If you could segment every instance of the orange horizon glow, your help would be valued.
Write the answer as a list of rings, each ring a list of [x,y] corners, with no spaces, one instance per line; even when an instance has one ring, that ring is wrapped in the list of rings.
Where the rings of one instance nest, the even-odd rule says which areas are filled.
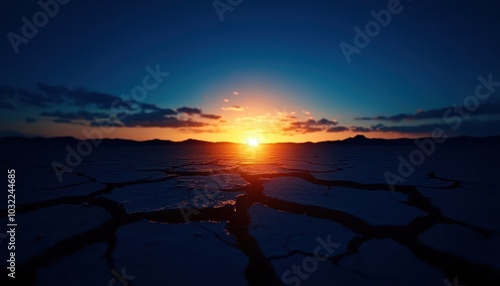
[[[301,106],[292,104],[285,94],[275,91],[256,89],[242,89],[237,91],[223,91],[217,90],[204,97],[208,102],[203,103],[203,112],[207,114],[219,114],[221,118],[215,119],[204,118],[200,116],[183,114],[178,117],[185,122],[193,121],[201,123],[202,126],[169,128],[165,127],[124,127],[104,128],[62,123],[55,123],[49,120],[33,122],[27,125],[22,122],[13,122],[8,127],[14,131],[21,131],[27,134],[46,137],[54,137],[69,136],[81,139],[103,138],[143,141],[157,139],[178,142],[190,139],[212,142],[226,142],[246,144],[256,148],[259,144],[316,142],[341,140],[359,135],[363,135],[369,138],[395,139],[400,138],[415,138],[426,137],[431,134],[405,134],[393,132],[354,132],[350,130],[339,132],[326,132],[327,128],[331,126],[352,126],[358,124],[352,119],[354,115],[338,113],[334,118],[329,112],[315,111],[309,106]],[[318,121],[324,118],[336,125],[324,126],[315,132],[291,128],[294,124],[314,120]],[[91,138],[87,134],[93,134]],[[288,102],[286,106],[282,104]]]
[[[179,142],[192,139],[210,142],[222,142],[237,143],[249,145],[249,138],[256,138],[259,145],[263,144],[284,143],[296,143],[333,141],[342,140],[360,135],[364,135],[368,138],[397,139],[402,138],[408,138],[412,139],[416,138],[429,137],[431,134],[407,134],[391,132],[371,132],[367,133],[347,131],[336,133],[319,132],[309,133],[281,134],[278,129],[278,133],[267,132],[258,129],[254,130],[245,130],[241,128],[235,127],[224,132],[211,133],[207,132],[194,132],[191,130],[180,130],[168,128],[151,127],[127,128],[123,127],[121,128],[115,128],[104,135],[104,138],[115,139],[122,139],[138,141],[145,141],[157,139]],[[73,125],[52,123],[48,124],[49,128],[45,125],[35,123],[21,130],[26,133],[44,137],[55,137],[68,136],[83,140],[97,138],[96,136],[88,137],[83,134],[82,131],[89,131],[93,129],[99,130],[99,128],[86,126],[75,129]],[[43,134],[40,134],[40,130],[44,130]]]

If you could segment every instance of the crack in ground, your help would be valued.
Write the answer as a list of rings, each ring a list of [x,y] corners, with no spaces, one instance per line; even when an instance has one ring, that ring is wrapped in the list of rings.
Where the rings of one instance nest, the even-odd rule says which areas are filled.
[[[280,257],[266,257],[262,251],[258,242],[248,231],[251,220],[248,209],[256,203],[288,213],[304,214],[310,217],[331,220],[358,234],[347,245],[347,250],[328,259],[337,266],[345,258],[358,253],[361,246],[372,239],[389,238],[407,248],[419,259],[441,270],[452,277],[459,275],[469,286],[475,281],[489,281],[500,285],[500,271],[491,267],[470,261],[451,253],[434,249],[419,242],[418,237],[431,227],[439,223],[456,224],[470,228],[486,237],[493,233],[489,230],[445,217],[437,207],[417,190],[416,186],[408,185],[395,185],[395,191],[407,195],[407,201],[399,201],[409,206],[414,206],[428,214],[417,218],[403,226],[381,225],[372,225],[357,216],[338,210],[292,202],[270,197],[264,194],[263,179],[282,177],[297,177],[314,184],[330,187],[345,187],[370,191],[392,191],[386,184],[367,184],[344,180],[323,180],[315,178],[310,172],[300,171],[270,174],[245,174],[237,168],[198,172],[189,172],[166,170],[161,171],[175,176],[147,180],[116,183],[106,183],[104,188],[85,196],[67,197],[17,206],[18,213],[26,213],[62,204],[88,204],[105,209],[111,215],[111,219],[94,228],[65,239],[18,266],[18,272],[23,279],[24,285],[33,285],[36,280],[36,269],[48,265],[61,257],[74,253],[92,244],[103,242],[107,243],[108,248],[105,254],[110,269],[114,269],[112,254],[116,243],[116,232],[122,226],[143,220],[176,224],[187,223],[180,209],[169,209],[140,213],[127,214],[123,206],[115,201],[98,196],[112,191],[117,188],[131,185],[163,182],[179,176],[210,176],[215,174],[228,173],[238,174],[251,185],[241,189],[245,194],[238,196],[235,205],[225,205],[221,207],[199,209],[199,213],[192,215],[189,221],[196,222],[206,221],[226,223],[226,231],[237,239],[234,245],[224,241],[228,245],[236,247],[248,257],[249,262],[245,270],[245,275],[250,285],[283,285],[277,276],[271,261]],[[78,175],[95,182],[94,178],[79,173]],[[443,179],[429,173],[430,178],[451,181]],[[196,165],[209,165],[215,162],[209,162]],[[298,253],[292,250],[286,256]]]

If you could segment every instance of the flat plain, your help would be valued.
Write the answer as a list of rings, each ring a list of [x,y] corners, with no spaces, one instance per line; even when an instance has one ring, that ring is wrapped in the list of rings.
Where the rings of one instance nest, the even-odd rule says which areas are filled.
[[[456,139],[439,145],[407,176],[401,176],[399,157],[406,158],[417,148],[413,141],[385,142],[363,139],[340,142],[289,144],[262,144],[257,147],[236,144],[189,141],[178,143],[156,141],[142,142],[105,140],[59,179],[52,166],[53,161],[67,164],[67,146],[76,146],[78,141],[70,139],[8,139],[2,139],[3,168],[16,170],[16,275],[26,285],[168,285],[210,285],[496,285],[500,280],[500,176],[498,138]],[[1,197],[1,230],[7,223],[6,195]],[[389,186],[386,176],[388,171],[405,180]],[[2,257],[8,257],[6,239],[0,245]]]

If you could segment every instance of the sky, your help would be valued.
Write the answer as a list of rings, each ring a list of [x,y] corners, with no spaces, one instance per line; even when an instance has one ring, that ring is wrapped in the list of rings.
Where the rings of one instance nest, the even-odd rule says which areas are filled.
[[[450,135],[487,136],[500,134],[500,3],[496,1],[359,1],[225,0],[126,1],[28,0],[1,2],[0,81],[0,136],[71,136],[82,139],[101,137],[140,140],[160,139],[178,141],[190,138],[211,141],[244,142],[252,137],[267,143],[339,140],[358,135],[374,138],[413,138],[430,136],[437,127]]]

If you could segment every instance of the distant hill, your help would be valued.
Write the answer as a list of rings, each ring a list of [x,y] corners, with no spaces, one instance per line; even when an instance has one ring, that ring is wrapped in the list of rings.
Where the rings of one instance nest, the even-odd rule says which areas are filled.
[[[314,143],[310,142],[298,143],[273,143],[270,145],[277,145],[281,144],[288,145],[374,145],[400,145],[413,144],[415,139],[376,139],[368,138],[362,135],[359,135],[342,140],[332,141],[326,141]],[[58,137],[50,138],[36,137],[32,138],[24,137],[1,137],[0,144],[4,146],[8,145],[12,146],[21,145],[30,145],[34,144],[38,146],[69,145],[77,144],[80,140],[72,137]],[[220,142],[217,143],[193,139],[177,142],[166,140],[155,139],[146,141],[138,141],[123,139],[103,139],[101,144],[122,146],[123,145],[193,145],[236,144],[238,143]],[[461,136],[457,137],[448,138],[446,142],[451,142],[461,144],[500,143],[500,136],[480,137]],[[420,138],[421,141],[426,138]]]
[[[397,145],[408,144],[414,141],[414,139],[384,139],[376,138],[372,139],[368,138],[363,135],[356,135],[358,136],[348,138],[340,141],[336,141],[337,144],[346,145],[389,145],[387,144],[393,145]]]

